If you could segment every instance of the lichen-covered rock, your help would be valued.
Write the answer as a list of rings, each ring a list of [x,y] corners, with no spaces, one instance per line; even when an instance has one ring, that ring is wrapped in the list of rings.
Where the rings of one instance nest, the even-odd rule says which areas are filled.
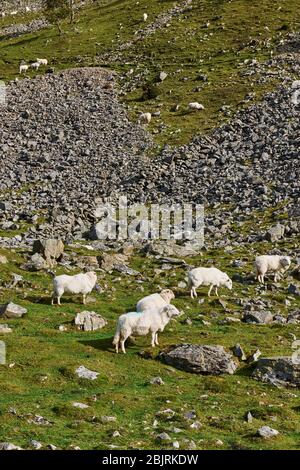
[[[84,311],[82,312],[77,314],[74,321],[75,325],[76,325],[82,330],[87,331],[91,331],[98,330],[104,327],[107,323],[107,321],[100,315],[95,312]]]
[[[253,377],[258,380],[264,382],[277,386],[289,386],[300,387],[300,364],[291,357],[280,356],[282,357],[267,358],[263,358],[258,361],[255,369],[253,372]]]
[[[23,315],[27,313],[27,309],[11,302],[6,304],[0,305],[0,317],[5,318],[19,318],[23,316]]]
[[[255,312],[246,312],[243,316],[242,321],[246,323],[252,323],[267,324],[272,322],[273,320],[273,315],[268,311],[257,311]]]
[[[62,255],[64,251],[64,245],[62,241],[57,239],[47,239],[43,240],[36,240],[33,245],[33,254],[38,253],[42,255],[47,261],[47,262],[51,264],[51,262],[58,260]]]
[[[230,353],[226,352],[222,346],[214,345],[181,344],[170,348],[167,350],[161,352],[159,357],[168,364],[180,369],[190,372],[201,374],[209,374],[213,375],[226,374],[233,374],[237,368],[237,365]]]

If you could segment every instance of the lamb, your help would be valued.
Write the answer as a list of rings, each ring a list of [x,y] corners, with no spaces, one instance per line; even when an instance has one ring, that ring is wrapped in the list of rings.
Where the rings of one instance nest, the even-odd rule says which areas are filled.
[[[143,298],[137,303],[136,307],[136,311],[139,312],[144,312],[148,310],[158,310],[163,307],[170,304],[171,300],[175,298],[175,296],[172,290],[168,289],[164,289],[159,293],[155,293],[147,296]]]
[[[30,66],[32,68],[36,70],[38,70],[41,64],[38,62],[33,62],[35,63],[31,63]]]
[[[208,268],[204,267],[200,267],[191,270],[188,274],[188,285],[191,290],[191,298],[197,297],[196,289],[202,285],[206,286],[210,286],[208,293],[209,298],[213,287],[215,287],[215,292],[218,297],[218,287],[225,286],[230,290],[232,289],[232,281],[227,274],[214,267],[210,267]]]
[[[146,12],[145,14],[144,12],[143,17],[144,22],[146,22],[148,18],[148,14]]]
[[[82,273],[73,276],[65,275],[61,275],[54,277],[53,282],[53,288],[52,305],[54,305],[54,299],[57,298],[57,304],[61,306],[60,300],[63,294],[66,292],[74,294],[83,294],[83,304],[87,303],[86,302],[86,298],[87,294],[91,293],[96,286],[97,276],[95,272],[91,271],[92,272]]]
[[[19,72],[20,74],[27,71],[29,68],[29,66],[25,64],[21,64],[19,68]]]
[[[152,117],[151,113],[147,112],[148,113],[142,113],[139,118],[139,123],[142,124],[149,124],[151,121]]]
[[[46,59],[41,59],[37,58],[36,61],[36,63],[40,63],[38,64],[43,65],[47,66],[48,64],[48,60]]]
[[[284,273],[289,267],[291,263],[291,259],[287,256],[273,255],[262,255],[257,257],[256,257],[254,265],[255,265],[256,274],[258,282],[264,284],[264,277],[267,272],[275,272],[275,278],[274,276],[275,283],[281,277],[280,273]]]
[[[174,317],[181,315],[176,307],[172,305],[166,305],[159,310],[154,309],[153,311],[139,312],[131,312],[124,314],[119,317],[116,331],[113,342],[117,354],[120,346],[122,352],[126,354],[125,346],[125,342],[129,336],[133,335],[136,336],[144,336],[151,333],[151,346],[159,345],[158,340],[158,332],[162,332],[173,316]]]
[[[197,110],[201,110],[205,109],[203,105],[197,102],[192,102],[188,104],[189,109],[194,110],[194,109]]]

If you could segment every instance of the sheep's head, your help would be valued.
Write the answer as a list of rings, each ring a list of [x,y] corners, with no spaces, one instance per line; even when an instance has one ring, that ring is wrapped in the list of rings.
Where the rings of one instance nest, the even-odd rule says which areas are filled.
[[[175,296],[175,295],[171,289],[165,289],[161,291],[160,294],[163,299],[164,300],[168,303],[170,303],[173,298],[174,300]]]
[[[233,284],[231,279],[229,278],[227,278],[224,283],[224,284],[229,290],[233,290],[232,289]]]
[[[180,313],[178,309],[173,305],[168,305],[164,307],[163,307],[162,311],[167,314],[168,317],[171,318],[176,316],[180,316]]]
[[[291,263],[291,260],[289,256],[282,256],[280,259],[280,264],[284,270],[288,269]]]

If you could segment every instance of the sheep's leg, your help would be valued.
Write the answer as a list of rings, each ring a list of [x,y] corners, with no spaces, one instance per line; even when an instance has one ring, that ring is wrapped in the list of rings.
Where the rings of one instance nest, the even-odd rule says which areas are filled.
[[[193,293],[193,288],[191,288],[190,295],[192,299],[194,298]]]
[[[61,303],[60,301],[61,297],[62,296],[58,296],[57,299],[57,303],[60,307]]]
[[[193,298],[197,298],[197,295],[196,288],[193,286],[191,290],[191,297]]]
[[[54,305],[54,301],[55,297],[54,294],[51,299],[51,305]]]
[[[217,297],[219,297],[218,292],[218,288],[216,285],[215,289],[215,293]]]
[[[208,297],[210,297],[212,288],[213,288],[213,285],[211,285],[208,292]]]
[[[152,332],[151,339],[151,347],[155,347],[155,345],[156,333],[154,332]]]
[[[120,340],[120,345],[121,349],[124,354],[126,353],[125,346],[125,342],[126,340],[124,339],[122,340]]]
[[[118,340],[115,344],[115,350],[118,355],[119,349],[119,342]]]
[[[83,305],[87,304],[86,303],[86,294],[83,294]]]
[[[158,337],[158,333],[156,333],[155,338],[155,343],[158,347],[159,346]]]

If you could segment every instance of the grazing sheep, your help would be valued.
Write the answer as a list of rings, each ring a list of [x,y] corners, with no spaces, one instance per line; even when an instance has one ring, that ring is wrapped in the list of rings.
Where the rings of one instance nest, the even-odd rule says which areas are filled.
[[[144,13],[143,16],[143,21],[146,22],[148,18],[148,14],[146,13]]]
[[[36,63],[39,63],[41,65],[46,65],[44,66],[48,65],[48,60],[46,59],[41,59],[37,58],[36,61]]]
[[[32,68],[36,70],[38,70],[41,64],[38,62],[33,62],[35,63],[31,63],[30,66]]]
[[[188,104],[189,109],[194,110],[201,110],[205,109],[203,105],[197,102],[192,102]]]
[[[158,310],[163,307],[170,304],[171,300],[175,298],[175,296],[172,290],[168,289],[164,289],[159,293],[155,293],[147,296],[143,298],[137,303],[136,307],[136,311],[139,312],[144,312],[147,310]]]
[[[52,306],[54,303],[54,299],[57,298],[57,304],[61,306],[60,300],[64,292],[75,294],[83,294],[83,304],[87,303],[86,302],[86,295],[92,292],[96,285],[97,280],[97,276],[95,272],[89,272],[85,273],[81,273],[73,276],[65,275],[56,276],[53,280],[53,287]]]
[[[142,113],[139,118],[139,123],[142,124],[149,124],[151,121],[152,117],[151,113],[147,112],[148,113]]]
[[[116,332],[114,338],[113,343],[117,354],[120,346],[123,353],[126,353],[125,348],[125,342],[129,336],[133,335],[136,336],[144,336],[151,332],[151,346],[159,345],[158,340],[158,332],[162,332],[171,319],[173,317],[181,315],[176,307],[172,305],[167,305],[158,310],[154,309],[153,311],[139,312],[131,312],[124,314],[119,317]]]
[[[191,270],[188,274],[188,286],[191,290],[191,298],[197,297],[196,289],[201,285],[206,286],[210,286],[208,293],[209,297],[213,287],[215,287],[215,292],[218,297],[218,287],[225,286],[230,290],[232,289],[232,281],[227,274],[214,267],[210,267],[208,268],[204,267],[200,267]]]
[[[254,265],[255,265],[257,279],[260,283],[264,284],[264,277],[267,272],[275,272],[275,278],[274,276],[275,283],[281,277],[280,273],[284,273],[289,267],[291,263],[291,259],[287,256],[273,255],[262,255],[257,257],[256,257]]]
[[[19,68],[19,72],[20,74],[27,71],[29,68],[29,66],[25,64],[21,64]]]

